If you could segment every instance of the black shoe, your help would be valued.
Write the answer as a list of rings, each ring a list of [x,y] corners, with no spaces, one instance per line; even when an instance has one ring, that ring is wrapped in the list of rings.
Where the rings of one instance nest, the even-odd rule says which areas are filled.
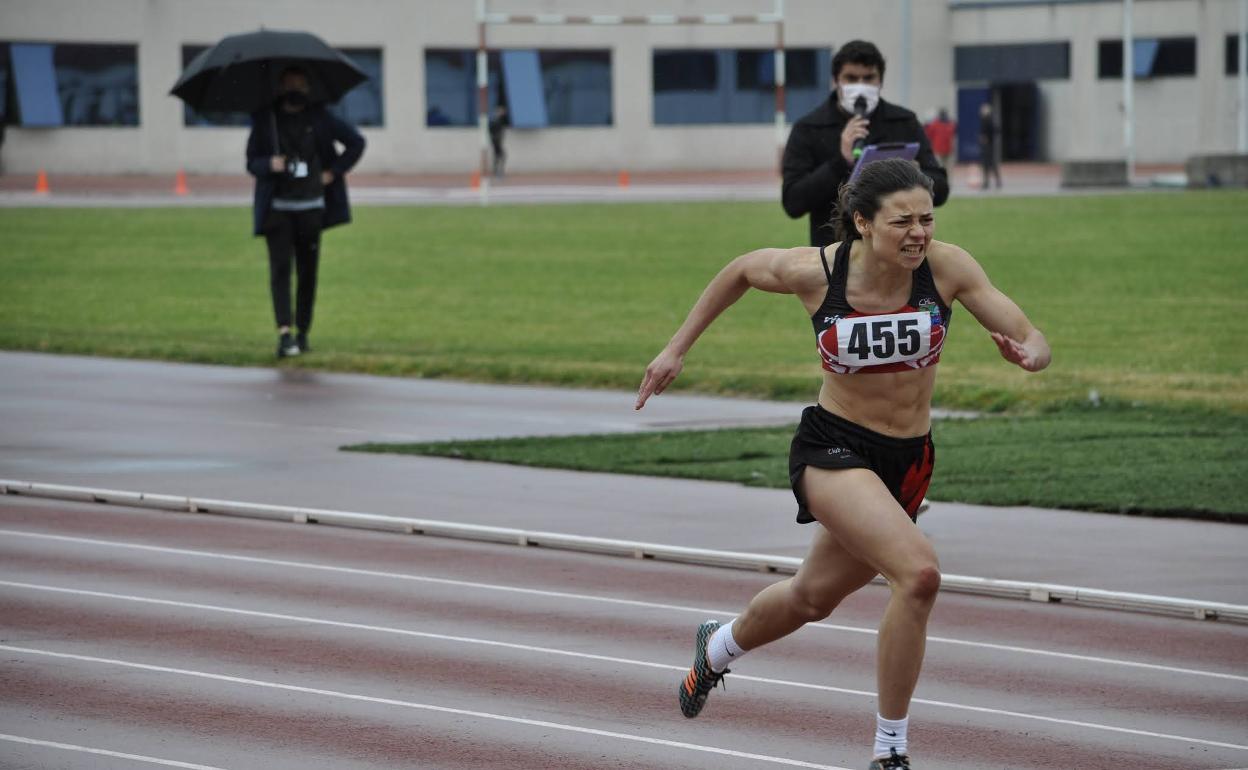
[[[719,673],[712,671],[707,653],[707,646],[711,637],[722,624],[713,620],[707,620],[698,627],[695,639],[695,656],[693,665],[679,687],[680,704],[683,715],[687,718],[695,718],[703,708],[711,690],[721,682],[725,674],[730,673],[727,669]]]
[[[896,748],[890,748],[890,756],[873,760],[868,767],[868,770],[912,770],[909,761],[908,755],[898,754]]]
[[[279,338],[276,354],[278,358],[291,357],[300,355],[301,351],[300,347],[296,343],[294,337],[289,333],[282,333]]]
[[[307,333],[299,332],[295,338],[295,343],[301,353],[308,353],[312,350],[308,341]]]

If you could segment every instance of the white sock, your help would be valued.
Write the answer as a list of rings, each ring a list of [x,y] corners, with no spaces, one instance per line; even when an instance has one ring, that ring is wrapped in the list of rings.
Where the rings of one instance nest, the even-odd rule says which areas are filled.
[[[907,755],[907,738],[908,716],[898,720],[889,720],[884,718],[877,713],[877,722],[874,743],[874,757],[878,758],[889,757],[891,748],[896,748],[898,754]]]
[[[707,645],[707,651],[711,669],[717,673],[724,671],[729,665],[747,653],[738,646],[732,634],[732,626],[734,621],[720,627],[712,636]]]

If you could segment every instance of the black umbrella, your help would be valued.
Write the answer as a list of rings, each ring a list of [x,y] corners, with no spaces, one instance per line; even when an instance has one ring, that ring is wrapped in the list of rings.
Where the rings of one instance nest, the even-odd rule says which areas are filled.
[[[254,112],[271,104],[276,96],[281,73],[288,67],[297,66],[307,73],[311,89],[310,100],[321,102],[333,102],[369,77],[351,60],[311,33],[261,29],[257,32],[228,36],[193,59],[170,92],[198,111],[235,111]]]

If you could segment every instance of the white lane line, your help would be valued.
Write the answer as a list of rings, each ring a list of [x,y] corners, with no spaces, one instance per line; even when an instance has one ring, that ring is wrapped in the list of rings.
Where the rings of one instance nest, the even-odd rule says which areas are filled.
[[[460,643],[511,649],[521,651],[682,672],[688,671],[686,666],[601,655],[471,637],[458,636],[358,623],[205,604],[80,589],[73,589],[9,581],[0,581],[1,586],[110,599],[317,625]],[[1071,726],[1227,748],[1248,750],[1248,746],[1075,720],[1068,720],[1014,711],[913,697],[912,702],[939,707]],[[733,674],[734,681],[746,681],[849,695],[876,698],[877,692],[771,678]]]
[[[446,707],[434,705],[254,679],[105,658],[64,653],[0,644],[0,650],[21,654],[42,656],[135,669],[314,695],[340,699],[400,707],[459,716],[465,716],[629,741],[727,756],[775,764],[819,770],[851,770],[843,767],[818,764],[780,757],[743,752],[715,747],[570,725]]]
[[[71,744],[41,740],[0,733],[0,741],[5,741],[42,747],[59,749],[132,760],[146,763],[191,770],[223,770],[223,768],[119,752]]]
[[[729,619],[739,614],[739,610],[704,608],[528,588],[425,576],[221,553],[70,536],[0,529],[0,534],[169,554],[319,571],[494,591],[525,595],[674,611]],[[934,636],[928,636],[928,643],[956,645],[1091,663],[1119,666],[1177,674],[1214,678],[1248,683],[1248,676],[1227,673],[1025,647]],[[808,624],[809,628],[872,635],[878,635],[877,629],[820,622]]]

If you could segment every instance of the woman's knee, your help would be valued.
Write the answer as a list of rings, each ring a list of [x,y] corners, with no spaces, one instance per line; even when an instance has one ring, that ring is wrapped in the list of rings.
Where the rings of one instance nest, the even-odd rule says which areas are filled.
[[[928,562],[907,570],[894,581],[894,591],[899,593],[908,600],[916,603],[929,605],[934,602],[941,584],[941,574],[938,566],[933,562]]]

